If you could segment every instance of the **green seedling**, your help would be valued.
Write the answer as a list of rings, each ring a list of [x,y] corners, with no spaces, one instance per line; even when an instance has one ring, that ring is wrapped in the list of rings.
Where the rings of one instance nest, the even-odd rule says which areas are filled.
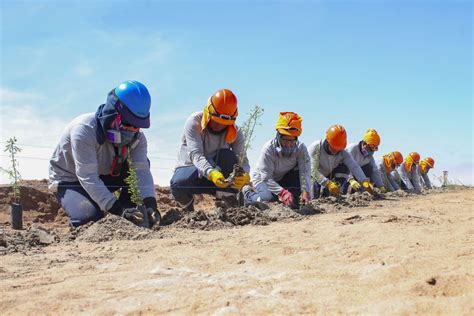
[[[11,164],[10,168],[7,169],[0,167],[0,170],[7,174],[10,180],[10,185],[12,189],[12,197],[14,203],[19,203],[20,199],[20,187],[19,183],[21,179],[21,176],[18,170],[18,166],[17,153],[21,152],[21,148],[17,146],[17,141],[16,137],[13,137],[8,140],[4,149],[4,152],[8,153],[10,160]]]

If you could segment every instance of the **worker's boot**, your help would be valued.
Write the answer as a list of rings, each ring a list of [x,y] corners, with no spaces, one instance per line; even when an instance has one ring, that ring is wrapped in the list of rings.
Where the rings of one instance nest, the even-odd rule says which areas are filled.
[[[188,213],[194,212],[194,197],[186,204],[184,204],[177,202],[178,207],[183,211],[183,212]]]

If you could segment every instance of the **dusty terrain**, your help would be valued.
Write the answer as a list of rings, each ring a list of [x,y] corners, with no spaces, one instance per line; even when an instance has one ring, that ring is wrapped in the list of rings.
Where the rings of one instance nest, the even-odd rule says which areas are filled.
[[[22,188],[25,212],[25,231],[12,231],[9,226],[8,201],[8,188],[0,188],[0,314],[155,314],[159,313],[232,315],[243,314],[421,314],[474,315],[474,188],[439,189],[419,196],[392,193],[381,201],[362,194],[340,200],[326,199],[298,212],[273,204],[264,212],[254,208],[229,207],[208,197],[200,197],[194,214],[183,214],[173,207],[168,188],[157,188],[164,226],[154,231],[139,228],[118,217],[109,216],[98,222],[72,231],[67,226],[67,220],[43,181],[27,181]]]

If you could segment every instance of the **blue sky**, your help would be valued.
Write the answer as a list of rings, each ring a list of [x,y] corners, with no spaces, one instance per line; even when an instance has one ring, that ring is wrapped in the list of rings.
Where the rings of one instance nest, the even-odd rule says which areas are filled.
[[[0,41],[1,142],[15,135],[23,147],[20,169],[25,179],[47,178],[48,160],[63,128],[74,117],[85,112],[93,112],[106,98],[107,92],[124,80],[136,79],[148,86],[152,97],[152,126],[146,132],[155,183],[168,186],[172,171],[184,122],[189,114],[201,110],[210,95],[220,88],[228,88],[234,91],[239,101],[240,122],[244,121],[249,110],[256,104],[266,109],[249,154],[251,165],[256,163],[261,146],[274,135],[274,126],[279,111],[295,111],[303,117],[303,132],[301,140],[307,144],[323,137],[328,126],[338,123],[346,127],[350,142],[357,142],[368,127],[378,130],[382,138],[379,154],[395,150],[403,152],[418,151],[422,157],[431,156],[437,161],[433,174],[440,175],[442,170],[448,170],[452,178],[467,184],[474,184],[473,168],[472,55],[472,5],[469,1],[134,1],[15,1],[1,0]],[[6,158],[2,156],[2,167],[9,165]]]

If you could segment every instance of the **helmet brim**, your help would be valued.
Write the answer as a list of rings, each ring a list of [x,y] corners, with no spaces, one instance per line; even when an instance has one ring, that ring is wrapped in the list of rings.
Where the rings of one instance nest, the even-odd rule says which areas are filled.
[[[119,102],[118,103],[116,107],[118,112],[120,113],[121,117],[123,123],[134,126],[140,128],[149,128],[150,126],[150,117],[149,113],[146,117],[140,117],[131,112],[128,108]]]

